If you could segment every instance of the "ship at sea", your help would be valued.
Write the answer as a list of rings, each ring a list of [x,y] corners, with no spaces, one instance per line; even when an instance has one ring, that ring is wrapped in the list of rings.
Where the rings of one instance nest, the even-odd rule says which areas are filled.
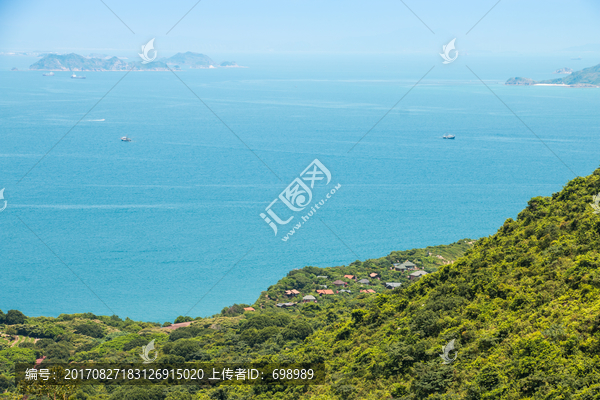
[[[127,136],[125,136],[121,138],[121,140],[126,142],[130,142],[132,141],[130,137],[129,139]]]
[[[442,137],[445,139],[455,139],[455,135],[449,135],[447,134]]]
[[[73,79],[86,79],[86,77],[84,76],[76,76],[76,75],[74,72],[71,77]]]
[[[54,76],[54,73],[52,72],[48,72],[50,73],[43,73],[43,76]]]

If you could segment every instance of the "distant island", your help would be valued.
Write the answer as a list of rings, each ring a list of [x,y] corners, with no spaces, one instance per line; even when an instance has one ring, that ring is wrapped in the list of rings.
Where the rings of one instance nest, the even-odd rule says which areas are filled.
[[[140,62],[126,62],[123,58],[107,56],[103,54],[91,54],[87,57],[73,53],[60,55],[58,54],[46,54],[38,61],[29,67],[30,70],[55,71],[121,71],[125,70],[144,71],[158,71],[181,70],[181,66],[185,66],[193,69],[208,69],[222,67],[230,68],[234,67],[245,68],[240,66],[235,62],[227,61],[217,64],[207,56],[201,53],[188,52],[184,53],[179,53],[169,58],[162,58],[151,63],[143,64]]]
[[[568,74],[566,77],[549,80],[537,81],[528,78],[518,77],[509,78],[505,83],[505,85],[516,85],[525,86],[534,85],[557,86],[580,87],[600,87],[600,63],[598,65],[574,72],[568,68],[559,69],[553,73]]]
[[[562,68],[553,72],[553,74],[569,74],[573,73],[573,70],[570,68]]]
[[[232,62],[227,61],[220,63],[220,67],[229,68],[246,68],[248,67],[238,65],[235,61],[230,61]]]

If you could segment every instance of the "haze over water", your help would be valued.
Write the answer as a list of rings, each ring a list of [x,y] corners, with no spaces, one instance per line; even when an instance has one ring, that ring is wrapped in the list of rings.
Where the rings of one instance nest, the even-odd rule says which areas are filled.
[[[9,206],[0,216],[0,239],[2,274],[0,301],[4,310],[15,308],[30,316],[88,312],[164,322],[185,313],[216,284],[211,291],[188,315],[209,316],[234,303],[249,303],[291,269],[311,265],[325,267],[385,256],[393,251],[492,235],[507,218],[515,218],[531,197],[552,195],[574,176],[562,161],[578,175],[589,175],[599,165],[598,113],[599,90],[550,87],[511,87],[500,84],[513,75],[549,80],[554,70],[567,66],[576,70],[599,63],[596,59],[572,60],[566,56],[538,57],[465,56],[446,66],[435,56],[393,55],[381,56],[247,55],[234,58],[248,69],[184,70],[177,75],[280,177],[281,181],[170,72],[131,72],[17,185],[27,171],[125,74],[121,72],[85,72],[86,80],[71,80],[69,72],[55,72],[55,77],[43,77],[40,71],[9,72],[9,66],[27,67],[33,60],[1,57],[0,88],[2,146],[0,150],[0,184]],[[258,215],[316,157],[332,172],[332,182],[343,186],[317,214],[335,234],[315,217],[284,243]],[[432,66],[436,67],[356,147],[352,147]],[[554,151],[560,160],[468,70],[467,65]],[[96,293],[97,297],[16,218],[20,218]],[[454,141],[441,139],[446,132],[457,136]],[[121,142],[121,136],[132,137],[132,143]],[[209,54],[214,60],[229,59]]]

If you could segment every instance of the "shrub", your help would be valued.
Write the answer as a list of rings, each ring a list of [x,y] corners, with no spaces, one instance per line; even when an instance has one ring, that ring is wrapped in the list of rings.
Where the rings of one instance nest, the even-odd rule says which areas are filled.
[[[272,337],[277,335],[279,333],[279,329],[274,326],[270,326],[260,330],[253,328],[244,331],[240,336],[241,340],[252,346],[263,343]]]
[[[303,340],[309,336],[313,333],[313,329],[307,322],[303,321],[294,321],[285,328],[283,335],[284,339],[289,340]]]
[[[99,324],[93,323],[86,323],[75,326],[75,333],[95,338],[101,338],[105,336],[104,332],[102,328]]]
[[[142,337],[139,336],[128,342],[123,346],[123,350],[126,351],[132,350],[132,349],[147,345],[150,341]]]
[[[48,346],[43,350],[43,354],[47,356],[49,362],[67,362],[70,356],[70,352],[66,345],[62,344],[55,343]]]
[[[180,323],[193,321],[193,318],[192,318],[188,316],[178,316],[175,320],[174,322],[175,324]]]
[[[265,328],[271,326],[283,327],[287,325],[291,322],[291,318],[287,314],[283,313],[276,313],[272,314],[263,314],[252,317],[248,320],[244,321],[240,327],[240,331],[251,329],[255,329],[260,330]]]
[[[169,341],[175,341],[180,339],[191,338],[192,336],[191,332],[187,330],[182,329],[178,329],[169,334]]]
[[[163,351],[167,354],[183,357],[187,361],[207,361],[211,358],[201,349],[199,342],[192,340],[183,339],[173,343],[168,343],[163,347]]]
[[[24,324],[26,319],[26,316],[21,312],[17,310],[9,310],[5,316],[4,319],[4,323],[8,325]]]

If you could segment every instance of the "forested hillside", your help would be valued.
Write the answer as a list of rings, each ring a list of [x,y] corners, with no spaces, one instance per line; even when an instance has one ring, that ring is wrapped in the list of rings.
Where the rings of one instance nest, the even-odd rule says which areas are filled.
[[[255,304],[227,307],[217,316],[195,319],[181,317],[175,322],[190,326],[166,326],[87,314],[63,315],[57,318],[27,318],[14,310],[0,316],[5,343],[0,351],[0,390],[15,392],[12,382],[12,363],[47,356],[43,363],[51,361],[139,361],[140,347],[155,338],[160,356],[157,362],[214,361],[324,362],[328,369],[327,385],[303,387],[225,387],[201,390],[195,387],[109,387],[87,386],[73,389],[74,398],[85,399],[374,399],[600,399],[600,215],[594,213],[592,196],[600,192],[600,169],[587,178],[576,178],[551,197],[533,197],[516,220],[508,219],[495,235],[475,241],[462,240],[454,244],[393,253],[381,259],[354,262],[350,266],[329,268],[307,267],[293,271],[261,295]],[[444,345],[454,338],[457,352],[457,361],[445,365],[439,355]],[[409,274],[420,271],[431,272],[410,280]],[[15,343],[15,336],[40,339]],[[385,283],[401,283],[396,289],[387,289]],[[316,301],[301,299],[313,295]]]

